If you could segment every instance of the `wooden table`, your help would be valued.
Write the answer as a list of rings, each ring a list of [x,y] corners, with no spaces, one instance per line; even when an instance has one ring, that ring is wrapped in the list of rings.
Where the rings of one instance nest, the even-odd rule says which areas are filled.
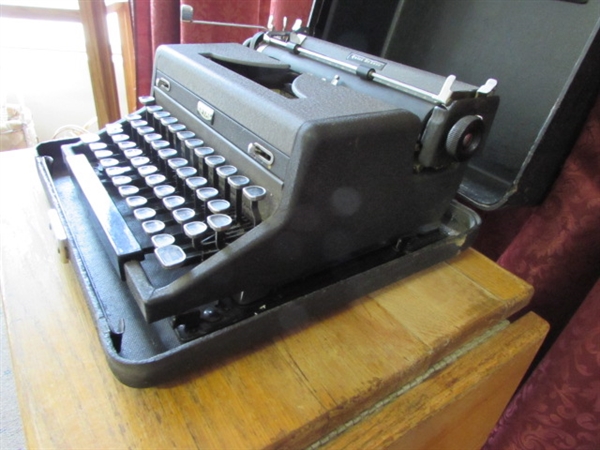
[[[212,449],[325,447],[330,448],[480,448],[545,336],[548,325],[532,313],[511,324],[504,319],[527,304],[532,292],[530,287],[473,250],[358,300],[336,314],[296,332],[280,336],[255,351],[234,357],[178,384],[145,389],[131,389],[117,382],[108,367],[71,265],[60,265],[46,216],[47,203],[34,169],[33,151],[21,150],[0,154],[2,264],[0,281],[19,399],[29,448],[208,448]]]

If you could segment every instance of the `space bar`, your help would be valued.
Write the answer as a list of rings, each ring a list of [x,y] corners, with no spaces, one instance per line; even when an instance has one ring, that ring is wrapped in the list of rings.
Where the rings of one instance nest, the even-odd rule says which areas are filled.
[[[66,162],[74,182],[79,188],[85,199],[86,206],[90,212],[90,218],[103,244],[111,262],[123,279],[124,277],[123,265],[126,261],[134,259],[139,260],[143,259],[142,249],[113,202],[85,156],[72,154],[66,157]]]

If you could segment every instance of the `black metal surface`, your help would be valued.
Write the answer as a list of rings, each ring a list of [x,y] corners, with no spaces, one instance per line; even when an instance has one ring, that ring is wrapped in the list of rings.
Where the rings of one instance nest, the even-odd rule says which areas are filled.
[[[482,209],[493,209],[507,205],[536,204],[543,199],[564,162],[597,95],[600,85],[600,0],[582,2],[517,0],[513,1],[441,0],[400,0],[379,2],[376,7],[370,2],[359,0],[344,2],[336,0],[316,0],[310,24],[317,37],[368,52],[441,75],[456,74],[460,80],[476,84],[490,77],[498,79],[498,93],[501,103],[484,151],[471,161],[460,191],[462,196]]]

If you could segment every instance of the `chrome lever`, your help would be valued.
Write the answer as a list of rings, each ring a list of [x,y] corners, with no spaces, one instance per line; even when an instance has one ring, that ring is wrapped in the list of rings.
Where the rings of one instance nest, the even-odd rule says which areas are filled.
[[[212,21],[196,20],[193,19],[193,7],[189,5],[181,5],[180,16],[181,22],[185,22],[190,23],[207,25],[222,26],[245,28],[258,29],[266,31],[270,31],[269,28],[260,25],[223,22]]]

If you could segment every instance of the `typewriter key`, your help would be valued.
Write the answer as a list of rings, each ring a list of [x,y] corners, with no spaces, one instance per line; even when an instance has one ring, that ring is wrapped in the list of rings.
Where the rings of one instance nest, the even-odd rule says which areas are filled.
[[[143,155],[143,151],[140,149],[135,147],[133,148],[127,149],[122,151],[122,152],[125,157],[125,158],[130,159]]]
[[[208,177],[207,177],[212,184],[214,186],[218,185],[217,179],[218,180],[216,172],[217,167],[223,165],[226,161],[224,157],[219,155],[211,155],[204,158],[204,162],[208,168]]]
[[[216,200],[211,200],[207,202],[207,206],[210,212],[214,214],[221,214],[227,212],[230,208],[230,202],[226,200],[220,199],[214,199]]]
[[[266,197],[267,192],[265,188],[259,186],[253,185],[255,186],[248,186],[243,188],[243,193],[244,197],[251,201],[251,208],[253,223],[254,226],[256,226],[261,222],[261,218],[260,213],[258,206],[258,202]]]
[[[177,195],[173,195],[164,198],[162,199],[164,207],[170,211],[172,211],[178,208],[184,204],[186,200],[182,197]]]
[[[150,163],[150,159],[148,157],[142,156],[137,156],[132,158],[131,157],[130,163],[131,161],[131,165],[135,168],[138,168],[142,166],[146,165]]]
[[[196,210],[199,210],[201,206],[203,211],[206,216],[207,212],[207,208],[206,203],[210,200],[214,199],[219,195],[218,190],[212,187],[203,187],[196,190],[196,197],[201,203],[195,203]]]
[[[196,166],[196,158],[194,150],[199,147],[204,146],[204,140],[197,138],[193,138],[185,140],[184,144],[186,157],[190,160],[192,166]]]
[[[136,195],[134,196],[130,196],[125,199],[126,203],[131,209],[138,208],[145,205],[148,201],[147,198],[146,198],[142,196]]]
[[[158,172],[158,168],[156,166],[152,165],[145,165],[143,166],[142,166],[137,169],[140,176],[144,177],[144,178],[157,172]]]
[[[99,160],[113,156],[113,152],[109,150],[104,149],[102,150],[95,150],[94,152],[94,156]]]
[[[166,181],[166,177],[164,175],[160,174],[152,174],[145,177],[145,181],[148,186],[152,188],[162,184]]]
[[[167,162],[169,167],[174,170],[188,165],[188,161],[184,158],[178,157],[174,157],[176,158],[169,158]]]
[[[208,168],[205,163],[205,158],[210,155],[214,154],[214,149],[210,147],[196,147],[194,151],[196,161],[196,165],[206,179],[208,175]]]
[[[105,169],[105,171],[106,175],[112,178],[118,176],[124,175],[125,174],[133,172],[133,168],[129,166],[113,166],[115,167],[110,167]]]
[[[227,183],[227,178],[231,176],[236,174],[238,170],[235,166],[231,165],[224,165],[217,167],[216,171],[218,178],[218,182],[217,184],[218,188],[222,189],[224,198],[229,201],[230,199],[230,186],[228,182]]]
[[[165,226],[164,222],[154,219],[152,220],[148,220],[143,222],[142,225],[142,229],[149,235],[153,235],[159,233],[160,233],[164,230],[166,226]]]
[[[159,199],[163,200],[162,199],[171,195],[175,193],[176,190],[174,186],[168,185],[160,185],[153,188],[154,195]]]
[[[119,194],[123,197],[128,197],[133,195],[137,195],[139,193],[139,189],[137,186],[131,185],[123,185],[125,186],[121,186],[118,188]]]
[[[224,241],[225,233],[232,225],[233,221],[231,217],[225,214],[214,214],[207,217],[207,223],[210,228],[215,232],[215,242],[218,249],[222,249],[225,243]]]
[[[193,176],[186,179],[186,186],[190,189],[195,192],[197,188],[205,187],[208,182],[205,177],[197,176]]]
[[[114,186],[118,187],[126,185],[132,182],[132,178],[126,175],[116,175],[118,176],[113,176],[111,179]]]
[[[234,207],[235,211],[235,217],[237,222],[241,222],[242,218],[242,197],[241,190],[251,182],[248,177],[241,175],[232,175],[227,179],[227,183],[235,193],[235,203]]]
[[[123,141],[125,142],[120,142],[117,144],[120,150],[123,152],[127,150],[133,149],[137,147],[137,145],[135,142],[131,141]]]
[[[175,145],[177,149],[183,153],[187,156],[189,156],[187,153],[187,147],[185,147],[184,143],[187,139],[191,139],[195,137],[195,133],[191,131],[187,130],[182,130],[184,131],[177,132],[176,135]]]
[[[175,242],[175,238],[171,234],[161,233],[162,234],[157,234],[151,237],[152,245],[153,243],[154,247],[158,248],[174,244]]]
[[[206,234],[208,230],[208,226],[204,222],[196,221],[186,223],[183,227],[184,233],[190,240],[191,238],[192,246],[197,250],[202,250],[202,243],[201,238]]]
[[[155,98],[152,96],[148,95],[146,96],[139,96],[138,99],[139,103],[144,106],[149,106],[155,104]]]
[[[156,248],[154,252],[159,262],[163,268],[167,269],[171,269],[179,267],[185,262],[186,256],[185,252],[179,246],[173,245],[168,245],[162,247]]]
[[[173,211],[172,210],[172,215],[175,221],[180,224],[183,224],[193,219],[196,214],[196,213],[193,209],[189,208],[180,208]]]
[[[156,216],[156,212],[154,209],[147,207],[141,207],[143,208],[138,208],[133,211],[135,218],[140,221],[145,221],[151,219],[152,219]]]
[[[109,158],[111,157],[107,158],[104,158],[100,160],[100,165],[104,168],[113,167],[118,165],[120,161],[115,158]]]

